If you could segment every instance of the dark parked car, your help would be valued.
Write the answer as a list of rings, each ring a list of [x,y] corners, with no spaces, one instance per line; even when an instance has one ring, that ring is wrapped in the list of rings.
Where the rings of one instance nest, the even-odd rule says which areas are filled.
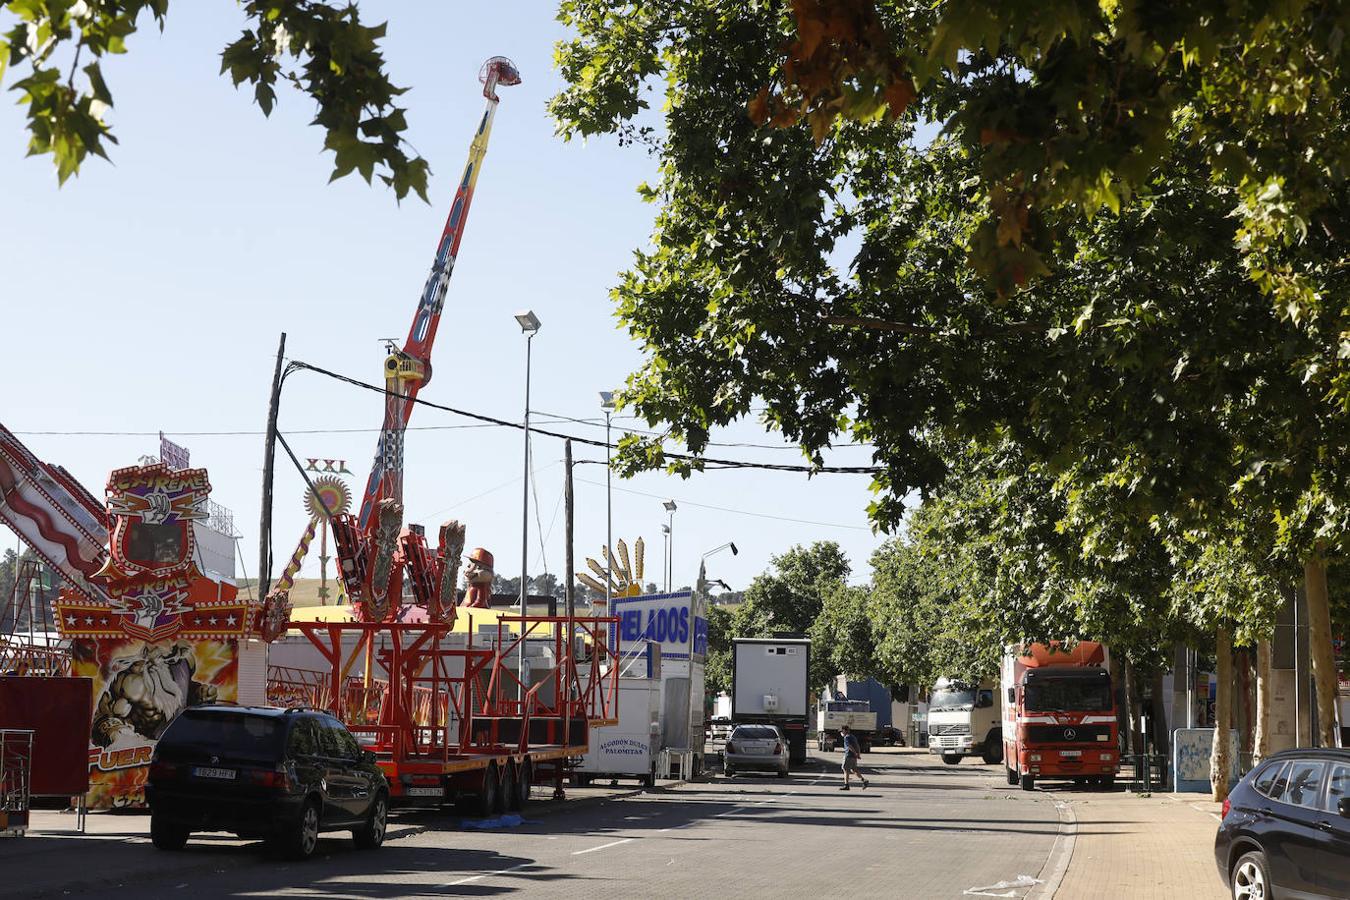
[[[193,831],[228,831],[247,839],[260,838],[291,857],[306,858],[314,852],[320,831],[350,830],[359,847],[378,848],[386,837],[389,787],[371,752],[361,749],[342,723],[327,713],[305,710],[210,705],[188,708],[162,734],[151,763],[147,795],[151,811],[152,844],[163,850],[180,850]]]
[[[1225,802],[1215,845],[1216,863],[1234,898],[1261,900],[1268,898],[1350,898],[1350,750],[1324,749],[1301,749],[1275,754],[1243,778]]]

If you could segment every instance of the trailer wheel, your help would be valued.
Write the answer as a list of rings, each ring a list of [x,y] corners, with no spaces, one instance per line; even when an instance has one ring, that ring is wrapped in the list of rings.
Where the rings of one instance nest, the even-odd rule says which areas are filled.
[[[655,787],[656,777],[656,765],[654,761],[650,766],[648,774],[643,777],[642,781],[645,787],[649,789]]]
[[[482,779],[473,804],[476,813],[481,816],[490,816],[496,812],[500,794],[497,767],[495,763],[491,763],[483,771]]]
[[[517,789],[516,768],[513,763],[508,762],[504,769],[500,773],[500,783],[498,789],[496,801],[492,813],[497,814],[505,812],[513,806]]]
[[[529,803],[532,785],[532,765],[528,759],[522,761],[518,769],[515,784],[515,790],[512,796],[510,808],[515,811],[523,810]]]

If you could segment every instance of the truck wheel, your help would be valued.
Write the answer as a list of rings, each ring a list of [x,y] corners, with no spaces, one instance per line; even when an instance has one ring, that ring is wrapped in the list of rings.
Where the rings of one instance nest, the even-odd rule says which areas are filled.
[[[818,737],[817,742],[817,748],[819,752],[824,752],[826,748],[826,743],[823,735]]]
[[[961,757],[959,754],[949,753],[943,753],[941,756],[943,762],[948,765],[958,765],[961,761]]]
[[[1002,762],[1002,745],[1000,741],[991,736],[986,739],[981,755],[982,759],[985,764],[994,765]]]
[[[1005,771],[1008,785],[1015,786],[1019,783],[1019,776],[1015,769],[1010,766],[1005,765]]]
[[[1099,782],[1104,789],[1111,790],[1115,788],[1116,776],[1114,775],[1101,776],[1100,782]]]
[[[1023,791],[1033,791],[1035,788],[1035,776],[1028,774],[1023,774],[1020,779],[1020,784]]]

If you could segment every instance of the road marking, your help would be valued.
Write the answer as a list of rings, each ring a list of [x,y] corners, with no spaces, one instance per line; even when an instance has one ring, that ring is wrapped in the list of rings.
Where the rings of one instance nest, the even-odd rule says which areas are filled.
[[[625,838],[594,847],[573,852],[572,855],[579,855],[594,852],[616,846],[630,842],[634,840],[633,838]]]
[[[487,873],[483,873],[444,884],[443,887],[456,886],[471,883],[486,878],[509,873],[536,865],[534,862],[521,864]]]

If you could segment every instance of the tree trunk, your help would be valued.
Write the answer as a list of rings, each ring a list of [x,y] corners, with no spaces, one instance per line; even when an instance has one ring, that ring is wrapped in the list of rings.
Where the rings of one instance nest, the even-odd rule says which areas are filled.
[[[1218,626],[1216,637],[1216,681],[1215,722],[1211,758],[1212,800],[1222,801],[1227,798],[1229,791],[1230,753],[1230,728],[1232,687],[1231,642],[1228,630],[1225,626]]]
[[[1248,647],[1238,647],[1233,650],[1233,676],[1232,719],[1239,736],[1239,771],[1244,771],[1242,760],[1250,760],[1254,737],[1252,701],[1251,654]]]
[[[1253,747],[1253,767],[1267,756],[1269,751],[1269,728],[1271,676],[1271,645],[1269,640],[1261,640],[1257,642],[1256,659],[1256,705]]]
[[[1317,729],[1317,745],[1323,747],[1337,747],[1335,736],[1336,715],[1335,706],[1338,688],[1338,677],[1333,657],[1326,562],[1319,556],[1312,556],[1305,563],[1305,591],[1307,603],[1310,653],[1316,697]]]

